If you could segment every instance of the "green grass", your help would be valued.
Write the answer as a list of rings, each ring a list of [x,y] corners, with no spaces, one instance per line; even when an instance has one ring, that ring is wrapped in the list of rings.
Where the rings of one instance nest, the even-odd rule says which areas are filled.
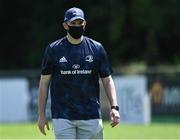
[[[105,139],[141,139],[153,139],[151,138],[158,139],[173,139],[175,138],[180,139],[180,124],[172,123],[173,124],[153,123],[150,125],[128,125],[122,124],[114,128],[111,128],[108,122],[105,122],[104,125],[104,133]],[[51,130],[47,132],[47,136],[43,136],[39,131],[35,123],[31,123],[33,124],[0,124],[0,139],[5,138],[13,139],[14,138],[18,139],[22,138],[27,139],[43,139],[48,138],[46,139],[54,138],[52,127],[52,126],[50,123]]]

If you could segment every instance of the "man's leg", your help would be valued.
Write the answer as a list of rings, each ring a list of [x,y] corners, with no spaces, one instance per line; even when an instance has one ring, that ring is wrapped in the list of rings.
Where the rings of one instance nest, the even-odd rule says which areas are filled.
[[[90,120],[83,120],[77,121],[77,139],[103,139],[103,127],[102,120],[100,119],[94,119]]]
[[[57,139],[76,139],[76,128],[74,123],[72,123],[74,122],[66,119],[54,119],[52,120],[53,124],[54,132],[56,140]]]

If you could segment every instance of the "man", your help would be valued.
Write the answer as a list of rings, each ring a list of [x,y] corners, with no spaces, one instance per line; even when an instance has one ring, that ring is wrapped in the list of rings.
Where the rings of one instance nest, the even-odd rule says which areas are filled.
[[[39,114],[38,125],[41,132],[46,136],[45,129],[45,125],[49,130],[48,122],[45,115],[45,111],[48,94],[48,88],[50,83],[51,103],[52,120],[55,136],[58,139],[103,139],[103,128],[101,116],[99,97],[99,76],[100,76],[105,89],[109,100],[111,105],[111,112],[112,124],[111,122],[112,127],[116,126],[119,122],[120,118],[119,111],[118,113],[119,108],[117,103],[115,87],[111,76],[112,70],[109,64],[106,53],[104,49],[101,44],[87,37],[83,36],[84,30],[85,30],[86,22],[84,18],[84,14],[82,10],[74,7],[66,11],[64,19],[63,27],[67,32],[67,36],[60,39],[50,44],[46,49],[43,61],[42,67],[42,71],[39,88]]]

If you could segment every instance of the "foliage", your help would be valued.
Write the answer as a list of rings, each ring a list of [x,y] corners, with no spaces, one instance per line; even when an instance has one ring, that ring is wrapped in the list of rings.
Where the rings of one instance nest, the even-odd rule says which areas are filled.
[[[65,11],[69,8],[74,6],[82,8],[85,13],[87,21],[87,26],[85,35],[90,37],[102,43],[110,56],[113,65],[121,65],[128,64],[132,62],[143,62],[148,65],[171,64],[180,64],[180,58],[179,38],[180,34],[180,0],[101,0],[85,0],[87,1],[79,0],[54,0],[50,1],[46,0],[37,0],[39,1],[31,0],[25,1],[21,0],[15,1],[1,0],[0,4],[1,22],[1,31],[2,35],[1,40],[0,63],[0,68],[3,69],[41,68],[41,62],[45,47],[51,42],[65,35],[66,33],[61,25],[63,21]]]

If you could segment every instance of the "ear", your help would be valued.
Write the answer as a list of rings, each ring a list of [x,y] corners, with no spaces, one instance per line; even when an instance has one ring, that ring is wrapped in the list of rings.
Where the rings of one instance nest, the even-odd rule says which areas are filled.
[[[86,23],[88,22],[84,21],[84,29],[86,27]]]
[[[62,24],[65,30],[68,30],[69,28],[67,24],[68,23],[63,22]]]

